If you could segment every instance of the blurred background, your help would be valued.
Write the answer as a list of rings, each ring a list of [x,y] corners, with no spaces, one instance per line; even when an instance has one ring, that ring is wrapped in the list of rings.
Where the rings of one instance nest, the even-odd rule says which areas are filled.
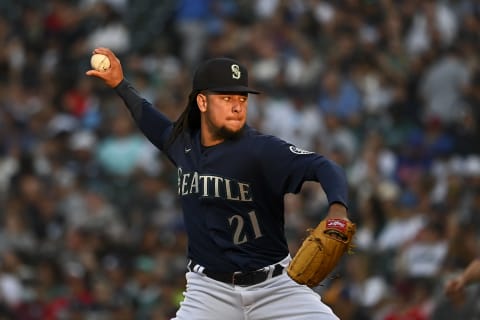
[[[350,218],[358,224],[354,252],[342,261],[332,276],[316,289],[342,320],[480,319],[478,286],[472,285],[458,301],[447,300],[442,291],[443,282],[460,271],[480,252],[480,2],[475,0],[440,1],[358,0],[327,1],[317,0],[68,0],[4,0],[0,1],[0,238],[0,319],[119,319],[160,320],[172,318],[182,297],[186,267],[186,238],[176,195],[176,170],[137,130],[121,100],[99,80],[85,76],[92,50],[98,46],[110,47],[120,58],[126,75],[144,97],[174,120],[185,107],[193,73],[198,62],[213,56],[229,56],[237,59],[249,67],[251,85],[265,94],[250,97],[249,123],[263,132],[274,134],[304,149],[317,151],[344,166],[350,183]],[[319,185],[306,183],[300,194],[286,196],[286,231],[293,254],[309,228],[316,225],[326,214],[326,200]]]

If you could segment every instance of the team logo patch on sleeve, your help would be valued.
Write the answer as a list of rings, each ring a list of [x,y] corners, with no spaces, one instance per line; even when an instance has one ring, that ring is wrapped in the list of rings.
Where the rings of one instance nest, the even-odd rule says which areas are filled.
[[[304,155],[308,154],[312,154],[315,152],[305,150],[292,145],[292,146],[289,147],[290,151],[295,154]]]

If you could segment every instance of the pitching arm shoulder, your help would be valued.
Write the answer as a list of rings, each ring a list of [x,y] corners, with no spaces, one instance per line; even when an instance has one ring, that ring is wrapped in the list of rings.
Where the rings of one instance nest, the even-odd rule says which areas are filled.
[[[162,150],[164,149],[164,145],[173,127],[173,123],[164,115],[156,109],[153,106],[150,102],[140,96],[136,90],[127,80],[123,79],[114,89],[124,102],[126,106],[129,110],[138,127],[149,140],[156,146]]]

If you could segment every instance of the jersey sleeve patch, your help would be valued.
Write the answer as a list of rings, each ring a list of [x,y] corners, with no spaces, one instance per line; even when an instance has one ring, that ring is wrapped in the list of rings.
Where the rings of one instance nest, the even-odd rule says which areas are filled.
[[[305,150],[292,145],[289,148],[290,151],[295,154],[302,155],[312,154],[315,152]]]

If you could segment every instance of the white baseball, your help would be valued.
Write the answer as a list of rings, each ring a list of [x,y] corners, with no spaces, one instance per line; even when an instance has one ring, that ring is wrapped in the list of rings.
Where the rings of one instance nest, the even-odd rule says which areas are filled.
[[[110,62],[109,58],[105,55],[101,54],[93,54],[90,61],[91,63],[92,68],[98,71],[102,71],[101,72],[108,70],[110,67]]]

